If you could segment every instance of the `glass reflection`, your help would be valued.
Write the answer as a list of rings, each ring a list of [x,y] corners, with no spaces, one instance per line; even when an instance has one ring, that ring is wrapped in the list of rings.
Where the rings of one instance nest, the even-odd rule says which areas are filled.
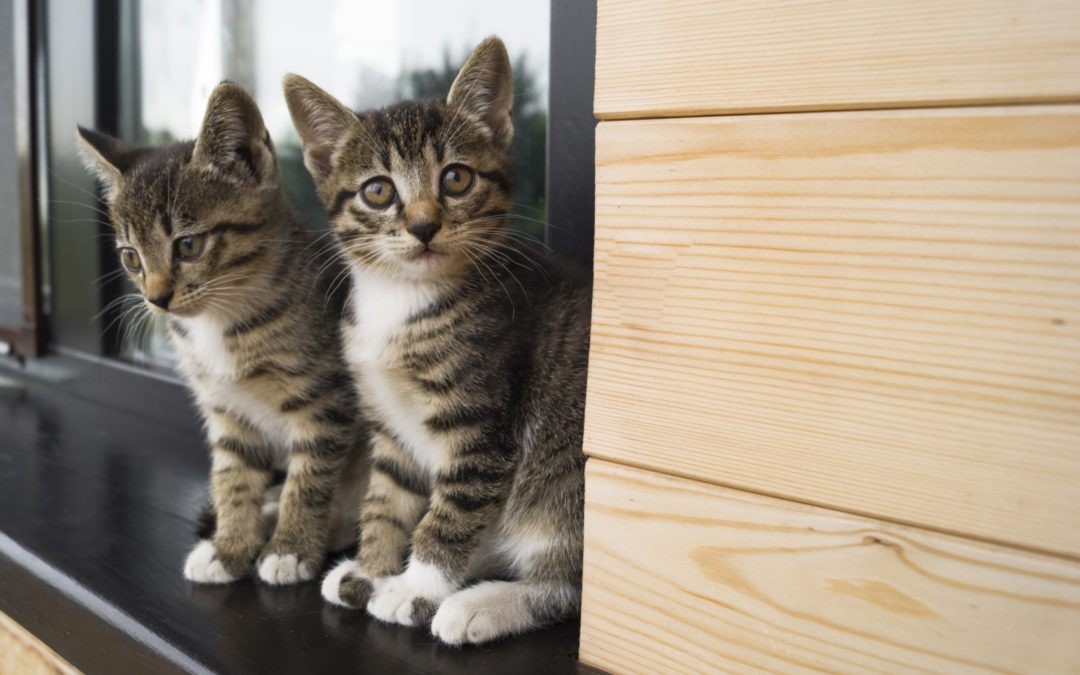
[[[550,0],[508,3],[503,0],[462,0],[456,3],[433,3],[420,0],[307,0],[302,4],[287,0],[128,0],[124,13],[129,76],[122,78],[123,119],[120,126],[146,144],[159,144],[195,136],[211,89],[224,78],[241,84],[256,98],[275,144],[287,191],[313,229],[327,226],[301,158],[301,149],[281,93],[281,78],[288,72],[301,73],[356,110],[383,106],[405,98],[444,97],[458,69],[474,45],[489,34],[499,34],[510,49],[515,81],[515,152],[514,227],[542,239],[544,229],[549,30]],[[139,362],[166,366],[171,362],[164,333],[159,329],[121,347],[121,356]]]

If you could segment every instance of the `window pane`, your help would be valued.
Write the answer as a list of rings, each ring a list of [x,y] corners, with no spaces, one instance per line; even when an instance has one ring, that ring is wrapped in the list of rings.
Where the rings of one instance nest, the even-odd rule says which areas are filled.
[[[16,45],[6,39],[0,46],[0,204],[4,205],[0,212],[0,327],[19,328],[23,322],[22,291],[22,250],[20,213],[19,174],[19,165],[16,117],[17,112]],[[13,35],[17,29],[12,3],[5,3],[4,7],[0,8],[0,29],[7,35]]]
[[[244,86],[256,98],[276,147],[287,189],[312,228],[325,227],[325,219],[302,161],[299,141],[293,129],[281,91],[281,78],[288,72],[302,74],[356,110],[384,106],[404,98],[444,97],[456,72],[473,46],[489,34],[499,34],[509,49],[515,77],[515,154],[514,227],[543,239],[544,222],[550,1],[463,0],[453,3],[433,3],[426,0],[377,1],[367,0],[200,0],[131,0],[124,13],[133,42],[124,58],[132,61],[124,81],[121,128],[129,130],[143,143],[156,144],[195,136],[211,89],[224,78]],[[129,344],[121,351],[127,358],[159,364],[170,363],[165,343],[159,330],[139,345]]]
[[[13,125],[7,123],[11,118],[0,115],[0,204],[6,205],[0,212],[0,326],[11,328],[19,327],[23,322],[22,289],[22,267],[21,260],[22,250],[20,213],[17,207],[20,202],[17,158],[14,150]],[[0,83],[0,95],[4,84]]]

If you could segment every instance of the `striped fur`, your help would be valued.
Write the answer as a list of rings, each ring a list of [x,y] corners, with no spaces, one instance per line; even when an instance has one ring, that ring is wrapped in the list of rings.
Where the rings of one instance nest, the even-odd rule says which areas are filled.
[[[338,271],[331,263],[319,273],[321,242],[303,229],[279,181],[272,145],[255,103],[240,88],[226,82],[213,91],[198,140],[156,149],[136,148],[94,132],[79,130],[87,163],[103,179],[118,249],[134,249],[141,265],[128,276],[145,297],[163,299],[163,308],[146,304],[168,318],[169,332],[183,373],[202,414],[212,451],[211,498],[216,521],[212,541],[201,543],[188,559],[184,573],[196,582],[228,582],[250,573],[254,565],[265,582],[279,584],[312,579],[324,561],[333,512],[353,513],[363,481],[365,437],[358,420],[355,388],[340,349],[341,294],[332,294],[330,286]],[[286,470],[270,541],[260,523],[273,470]],[[186,260],[180,253],[183,237],[203,238],[201,253]],[[343,480],[350,489],[336,490]]]
[[[411,102],[357,116],[305,79],[291,75],[285,79],[286,99],[305,148],[305,157],[350,267],[354,288],[343,333],[346,358],[355,375],[365,416],[371,420],[373,458],[370,485],[360,515],[360,559],[342,562],[324,581],[323,593],[328,602],[366,609],[382,621],[427,626],[446,643],[482,642],[572,616],[579,607],[584,457],[581,450],[590,301],[589,279],[506,229],[511,180],[511,80],[506,50],[496,37],[478,46],[457,77],[447,101]],[[387,208],[374,208],[364,201],[362,186],[380,176],[393,182],[397,197]],[[439,189],[444,169],[463,165],[474,174],[472,187],[459,196]],[[432,222],[438,227],[428,243],[409,229]],[[512,581],[484,581],[493,575],[508,576]]]

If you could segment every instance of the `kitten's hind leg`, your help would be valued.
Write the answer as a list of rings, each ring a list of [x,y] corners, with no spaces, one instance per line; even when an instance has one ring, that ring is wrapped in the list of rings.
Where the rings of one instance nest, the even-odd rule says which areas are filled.
[[[520,633],[570,617],[578,611],[580,604],[580,589],[571,582],[533,581],[484,581],[453,594],[443,602],[432,620],[432,634],[449,645],[478,644]]]
[[[453,645],[477,644],[520,633],[572,617],[580,610],[581,543],[576,518],[549,508],[540,513],[511,512],[498,529],[494,545],[508,564],[516,581],[484,581],[449,596],[439,608],[432,621],[431,632],[443,642]],[[562,528],[552,526],[562,519]],[[513,517],[525,515],[524,521]],[[527,517],[540,515],[539,520]]]
[[[486,642],[570,618],[580,610],[583,508],[583,456],[569,443],[565,451],[544,456],[533,454],[519,469],[497,530],[492,533],[494,547],[508,563],[516,581],[484,581],[447,597],[432,620],[432,633],[442,641],[454,645]]]

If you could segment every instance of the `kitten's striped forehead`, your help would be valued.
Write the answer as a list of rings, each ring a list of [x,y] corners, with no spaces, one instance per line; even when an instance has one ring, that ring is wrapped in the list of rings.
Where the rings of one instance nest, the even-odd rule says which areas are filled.
[[[379,141],[378,146],[380,157],[384,164],[391,163],[394,155],[406,162],[414,162],[424,159],[426,149],[432,146],[438,146],[441,153],[443,146],[443,125],[445,117],[445,109],[443,105],[434,101],[420,103],[410,102],[399,104],[387,109],[366,115],[363,119],[368,118],[374,138]]]
[[[114,213],[114,221],[120,228],[120,233],[126,241],[140,241],[150,239],[162,234],[167,237],[172,235],[173,220],[177,208],[187,201],[190,196],[184,194],[183,166],[191,159],[193,144],[189,142],[150,151],[133,167],[125,186],[112,206]]]
[[[405,102],[385,109],[368,112],[358,116],[361,123],[342,154],[343,163],[353,169],[368,172],[394,172],[408,166],[424,163],[434,150],[435,161],[441,161],[445,146],[444,122],[446,118],[445,105],[436,101],[423,102]]]
[[[339,155],[337,165],[339,176],[348,180],[357,174],[384,174],[409,177],[410,181],[427,182],[430,169],[452,162],[502,164],[506,159],[505,153],[492,145],[491,132],[479,119],[459,109],[450,108],[441,100],[407,101],[382,109],[359,114],[360,124]]]

